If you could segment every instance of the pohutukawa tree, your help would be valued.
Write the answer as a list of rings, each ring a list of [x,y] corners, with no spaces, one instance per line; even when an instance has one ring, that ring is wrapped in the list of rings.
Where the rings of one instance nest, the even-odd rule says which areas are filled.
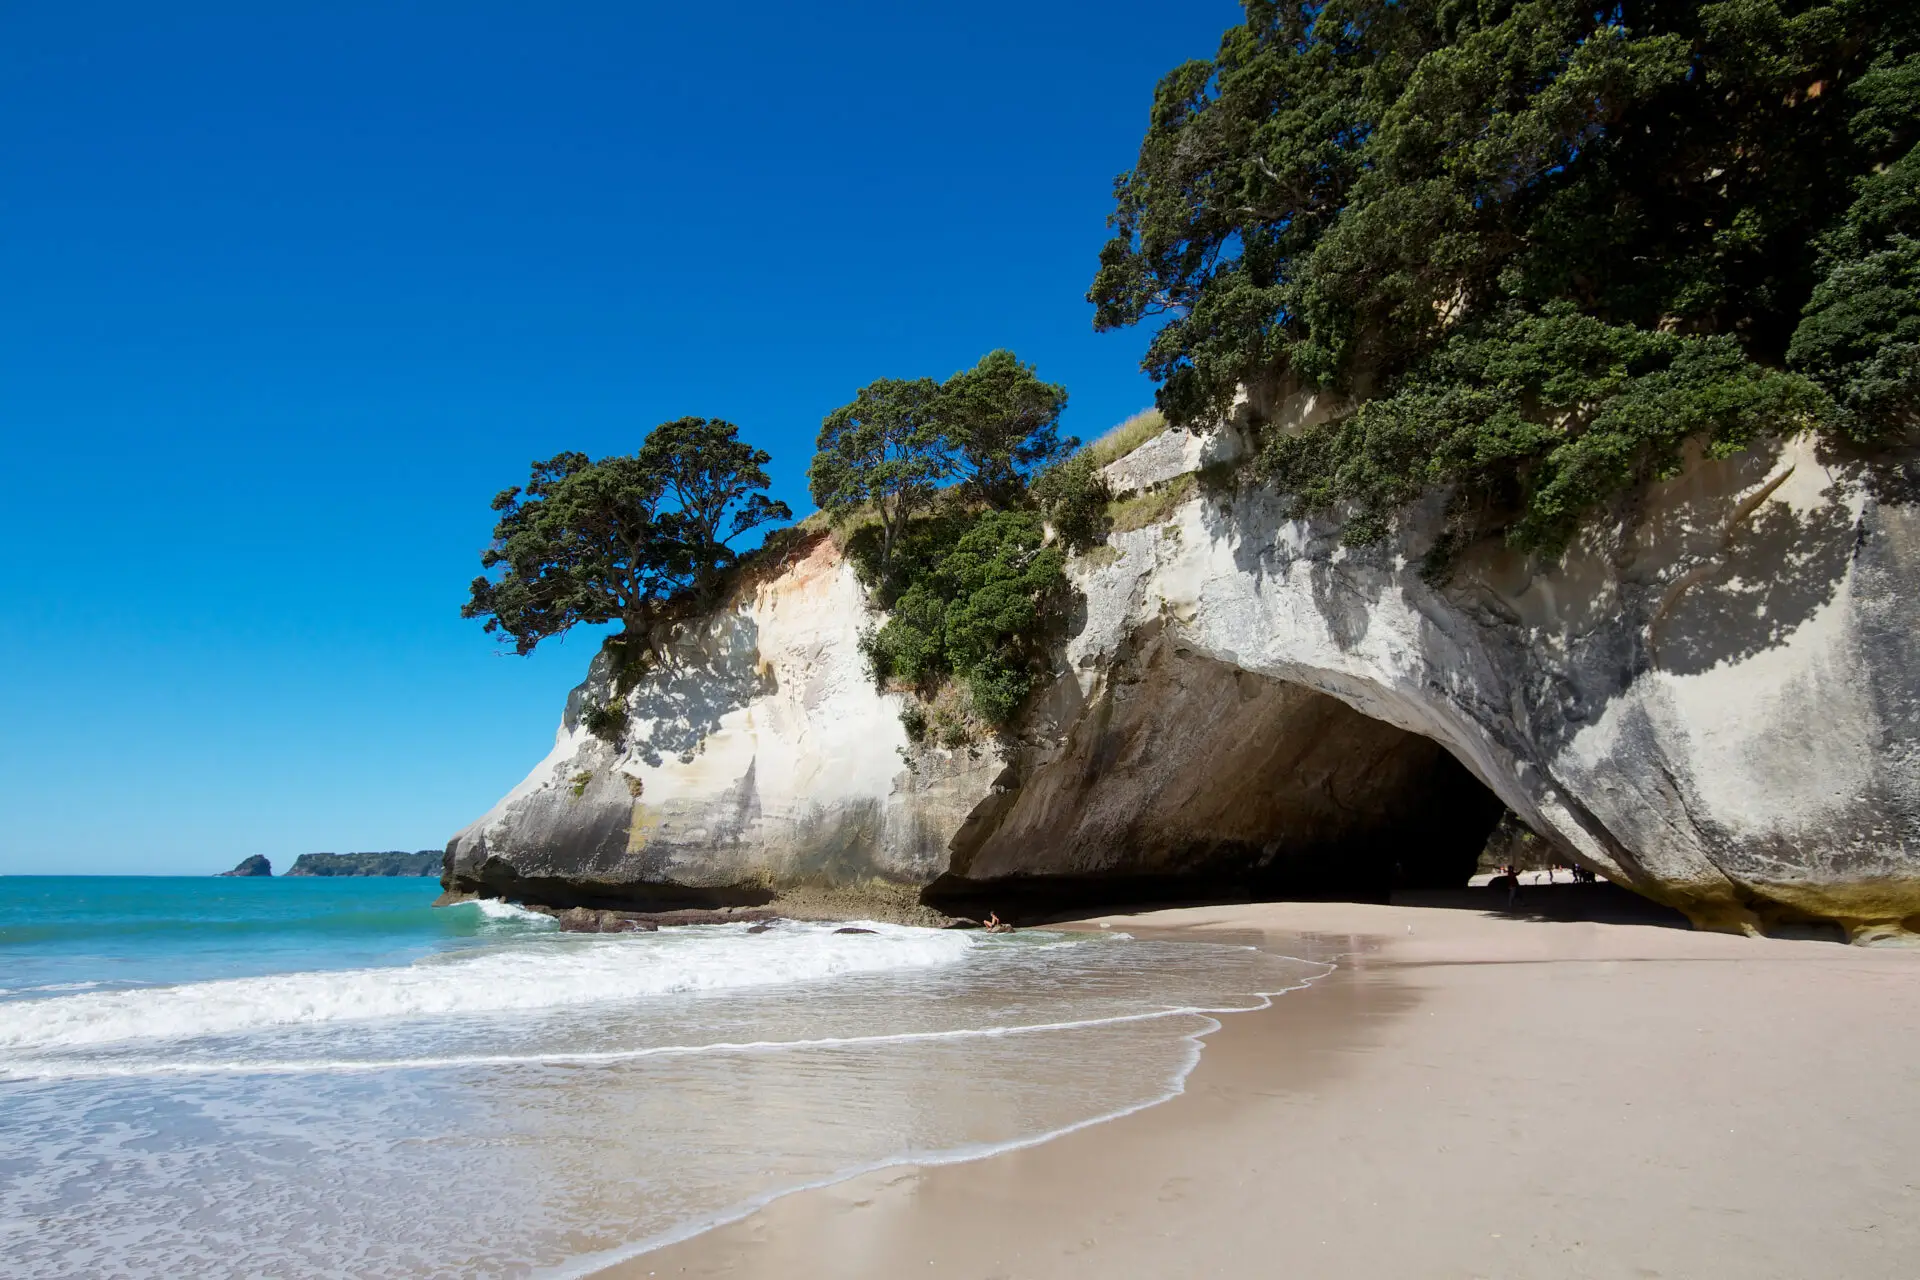
[[[953,461],[937,419],[938,385],[930,377],[910,380],[880,379],[860,389],[852,402],[834,411],[824,420],[808,475],[813,499],[822,510],[838,517],[868,506],[874,510],[881,530],[880,573],[887,573],[901,532],[915,513],[925,508],[942,483],[953,475]]]
[[[891,617],[862,641],[877,678],[928,688],[950,679],[966,683],[973,711],[993,725],[1011,721],[1043,667],[1045,621],[1063,579],[1061,550],[1043,545],[1042,522],[1027,493],[1030,477],[1072,451],[1079,442],[1057,432],[1067,393],[1002,349],[944,381],[881,379],[861,389],[852,402],[826,417],[809,474],[815,501],[835,517],[870,510],[875,527],[857,532],[848,549]],[[935,503],[945,485],[964,501]],[[924,726],[924,718],[910,707],[909,723]]]
[[[663,602],[685,592],[710,590],[736,556],[729,543],[754,528],[792,516],[786,504],[766,498],[768,454],[738,440],[736,427],[718,420],[685,418],[655,428],[637,453],[592,460],[574,451],[534,464],[528,484],[498,493],[491,505],[501,515],[481,565],[494,574],[474,578],[462,616],[485,619],[485,631],[507,635],[520,655],[578,624],[621,623],[628,634],[645,635]]]
[[[736,558],[732,541],[752,529],[793,518],[786,503],[769,499],[764,492],[770,482],[764,469],[771,455],[738,439],[738,427],[719,419],[686,417],[659,425],[647,437],[637,457],[642,468],[661,478],[668,510],[659,518],[672,540],[685,550],[698,588],[708,591]]]
[[[1904,0],[1498,0],[1466,5],[1443,0],[1245,0],[1246,22],[1226,34],[1215,59],[1178,66],[1160,82],[1137,166],[1117,181],[1113,234],[1089,296],[1103,330],[1164,317],[1144,360],[1172,422],[1197,426],[1224,412],[1241,384],[1332,389],[1356,406],[1336,423],[1272,440],[1265,461],[1306,510],[1351,503],[1350,540],[1377,538],[1409,495],[1450,483],[1469,533],[1504,529],[1516,544],[1553,549],[1608,495],[1676,467],[1688,440],[1726,454],[1761,436],[1815,427],[1866,444],[1920,424],[1920,5]]]
[[[1032,366],[1024,364],[1009,350],[994,350],[970,369],[955,374],[941,385],[936,415],[941,433],[956,458],[956,469],[983,499],[1002,510],[1019,502],[1030,475],[1070,454],[1079,441],[1058,436],[1057,424],[1068,398],[1063,386],[1042,382]]]
[[[1079,441],[1058,436],[1057,422],[1068,398],[1062,387],[1044,382],[1011,352],[998,349],[945,381],[881,379],[860,389],[853,402],[834,411],[824,421],[809,474],[814,499],[822,509],[839,517],[866,506],[875,510],[881,529],[880,565],[883,576],[889,568],[902,530],[944,484],[965,482],[976,496],[1003,510],[1020,502],[1031,474],[1070,453]]]

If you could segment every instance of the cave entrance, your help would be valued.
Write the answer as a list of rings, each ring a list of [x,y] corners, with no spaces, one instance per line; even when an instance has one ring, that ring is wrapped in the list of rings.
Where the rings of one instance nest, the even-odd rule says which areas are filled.
[[[948,912],[1024,918],[1126,905],[1318,898],[1384,901],[1396,890],[1464,887],[1505,807],[1444,745],[1362,713],[1324,692],[1231,667],[1151,637],[1117,659],[1095,702],[1061,718],[1073,725],[1057,756],[1009,771],[1008,786],[978,808],[953,842],[950,871],[925,889],[924,901]]]

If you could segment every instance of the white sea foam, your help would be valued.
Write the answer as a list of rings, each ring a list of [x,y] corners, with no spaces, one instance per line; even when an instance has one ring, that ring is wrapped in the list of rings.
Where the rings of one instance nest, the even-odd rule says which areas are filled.
[[[1180,1092],[1219,1016],[1259,1006],[1324,967],[1228,946],[1069,940],[1035,932],[999,939],[878,926],[877,934],[835,937],[831,927],[786,925],[752,936],[738,925],[605,937],[523,927],[506,917],[414,966],[225,980],[127,991],[52,992],[0,1012],[0,1161],[19,1174],[0,1182],[0,1271],[62,1279],[107,1274],[303,1277],[522,1274],[569,1280],[742,1215],[786,1193],[890,1165],[947,1163],[1020,1148],[1145,1108]]]
[[[557,927],[558,922],[551,916],[497,899],[474,899],[466,904],[476,908],[482,916],[494,920],[505,920],[540,926]]]
[[[975,944],[963,933],[872,925],[873,934],[841,936],[826,927],[787,926],[756,936],[735,925],[606,938],[552,938],[515,946],[483,949],[403,967],[295,973],[204,982],[133,992],[102,992],[10,1004],[0,1009],[0,1048],[31,1053],[146,1039],[178,1039],[369,1019],[529,1011],[644,999],[650,996],[798,984],[853,974],[935,967],[959,962]]]
[[[117,1058],[101,1061],[0,1062],[0,1072],[23,1079],[125,1078],[178,1075],[246,1075],[329,1074],[399,1070],[544,1065],[590,1066],[639,1061],[643,1059],[708,1055],[777,1053],[814,1049],[865,1048],[1065,1032],[1245,1010],[1170,1006],[1143,1012],[1063,1021],[865,1035],[815,1037],[796,1040],[723,1041],[688,1045],[668,1044],[619,1049],[514,1053],[475,1053],[386,1058],[265,1059],[199,1060]]]

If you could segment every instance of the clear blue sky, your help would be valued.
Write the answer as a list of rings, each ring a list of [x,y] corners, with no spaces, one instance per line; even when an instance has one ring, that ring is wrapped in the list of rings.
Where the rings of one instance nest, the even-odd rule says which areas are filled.
[[[874,376],[944,376],[1005,345],[1071,391],[1067,428],[1086,437],[1151,402],[1139,333],[1095,335],[1085,300],[1116,174],[1132,163],[1157,76],[1186,58],[1209,56],[1239,11],[1230,0],[979,0],[966,4],[387,3],[11,4],[0,15],[0,421],[10,547],[0,617],[0,872],[200,873],[264,852],[282,867],[299,851],[435,847],[479,814],[548,750],[565,691],[581,677],[595,641],[582,635],[527,660],[505,655],[457,612],[492,523],[487,499],[555,451],[628,452],[657,421],[686,414],[727,417],[775,455],[776,494],[807,511],[804,472],[820,418]]]

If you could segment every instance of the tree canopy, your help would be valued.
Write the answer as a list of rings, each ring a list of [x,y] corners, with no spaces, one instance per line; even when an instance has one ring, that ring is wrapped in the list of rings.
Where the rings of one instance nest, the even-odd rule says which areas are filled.
[[[764,469],[772,455],[740,440],[734,424],[718,419],[684,417],[655,427],[637,454],[640,467],[659,477],[671,507],[661,518],[667,533],[685,551],[698,586],[709,588],[736,557],[730,542],[752,529],[793,518],[786,503],[769,499],[763,491],[771,484]]]
[[[955,374],[941,385],[936,414],[939,429],[956,458],[956,472],[966,477],[981,498],[1002,509],[1017,502],[1028,477],[1071,452],[1078,441],[1058,436],[1057,423],[1069,397],[1063,387],[1041,381],[1032,366],[1023,364],[1010,350],[994,350],[970,369]]]
[[[852,402],[834,411],[824,420],[808,475],[813,499],[821,509],[839,517],[869,504],[877,515],[881,531],[880,567],[886,573],[901,532],[915,513],[924,508],[940,486],[952,473],[952,459],[937,418],[938,384],[929,378],[906,380],[882,378],[861,388]]]
[[[923,694],[951,678],[964,684],[972,710],[990,725],[1011,721],[1043,668],[1044,625],[1064,580],[1062,551],[1044,544],[1043,526],[1027,487],[1034,476],[1056,466],[1079,442],[1057,431],[1068,395],[1010,352],[998,349],[946,381],[878,379],[825,419],[809,474],[816,503],[838,518],[869,510],[874,522],[853,532],[847,548],[889,619],[865,640],[876,678],[912,684]],[[926,723],[917,702],[903,717],[910,727]]]
[[[629,633],[644,633],[661,603],[684,592],[710,589],[735,555],[730,541],[749,530],[792,515],[786,505],[765,497],[767,454],[738,440],[736,427],[720,420],[685,418],[656,427],[634,455],[617,455],[594,462],[575,451],[533,464],[528,484],[498,493],[491,506],[500,515],[481,566],[490,573],[474,578],[462,616],[485,619],[485,631],[506,635],[521,655],[576,625],[620,622]]]
[[[840,517],[866,506],[875,510],[881,530],[879,565],[886,574],[901,532],[944,485],[964,482],[975,496],[1003,510],[1021,502],[1030,475],[1069,453],[1079,441],[1058,435],[1057,424],[1068,398],[1064,387],[1045,383],[1010,351],[996,350],[941,383],[930,378],[880,379],[860,389],[852,402],[834,411],[824,420],[809,473],[812,495],[821,509]]]
[[[1672,466],[1689,437],[1725,451],[1765,433],[1817,426],[1865,442],[1914,426],[1920,413],[1920,196],[1920,8],[1905,0],[1633,0],[1601,6],[1564,0],[1325,0],[1297,5],[1245,0],[1246,21],[1227,33],[1214,60],[1185,63],[1160,81],[1137,166],[1117,180],[1113,229],[1090,294],[1101,329],[1163,318],[1144,362],[1174,423],[1197,426],[1224,413],[1241,384],[1330,388],[1360,407],[1341,421],[1276,443],[1268,461],[1309,507],[1356,499],[1355,540],[1379,536],[1390,508],[1432,482],[1454,482],[1519,543],[1553,548],[1585,511],[1619,487]]]

